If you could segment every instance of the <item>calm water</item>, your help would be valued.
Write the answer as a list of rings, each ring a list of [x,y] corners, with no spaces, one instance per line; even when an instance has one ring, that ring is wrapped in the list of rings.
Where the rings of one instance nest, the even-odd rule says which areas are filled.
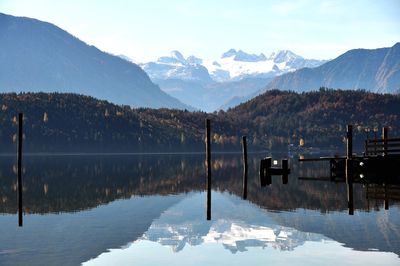
[[[24,227],[18,227],[15,167],[14,157],[0,157],[0,265],[241,265],[279,265],[283,264],[306,265],[400,265],[400,190],[398,186],[389,186],[385,189],[389,199],[389,209],[385,211],[383,189],[377,186],[368,187],[362,184],[354,184],[354,215],[348,215],[347,185],[339,182],[303,180],[297,177],[329,177],[328,165],[322,163],[301,165],[294,159],[290,161],[291,173],[288,184],[283,186],[281,177],[274,175],[272,186],[261,188],[259,184],[258,171],[259,160],[265,154],[254,154],[249,157],[249,171],[248,200],[242,200],[242,164],[240,155],[213,155],[212,172],[213,176],[212,207],[212,221],[206,221],[206,205],[204,159],[204,155],[136,155],[92,156],[30,156],[24,158],[23,186],[24,190]]]

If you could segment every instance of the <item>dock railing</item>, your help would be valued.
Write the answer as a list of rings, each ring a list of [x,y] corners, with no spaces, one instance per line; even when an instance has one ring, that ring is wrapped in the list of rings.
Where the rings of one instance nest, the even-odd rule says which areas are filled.
[[[369,139],[365,140],[365,147],[364,154],[365,156],[384,155],[400,155],[400,138],[388,138],[388,134],[387,133],[388,131],[386,127],[383,130],[382,139]]]

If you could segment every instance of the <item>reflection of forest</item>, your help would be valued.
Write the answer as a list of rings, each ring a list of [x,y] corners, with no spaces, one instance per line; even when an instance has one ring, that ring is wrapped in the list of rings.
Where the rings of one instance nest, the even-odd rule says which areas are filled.
[[[184,193],[203,190],[205,186],[203,155],[147,155],[133,156],[71,156],[49,157],[27,157],[24,162],[25,171],[23,177],[24,198],[23,202],[26,213],[46,213],[71,212],[91,208],[111,202],[117,199],[128,198],[132,196],[165,195]],[[293,159],[291,163],[292,173],[289,178],[289,185],[282,185],[279,175],[273,178],[273,184],[269,187],[261,188],[258,179],[258,161],[261,155],[254,155],[249,158],[249,171],[248,200],[262,207],[275,210],[293,210],[299,208],[320,210],[324,212],[347,209],[347,192],[345,183],[317,182],[298,180],[297,176],[327,176],[327,166],[315,165],[304,170],[299,168],[298,163]],[[213,162],[213,189],[230,192],[238,195],[242,195],[242,167],[240,155],[215,155]],[[13,170],[14,158],[3,157],[1,162],[0,169],[0,213],[16,213],[16,179]],[[381,208],[383,203],[382,193],[376,193],[376,201],[370,192],[367,200],[367,192],[363,184],[354,184],[354,205],[356,209]],[[400,192],[394,187],[387,187],[392,199],[398,200]],[[391,199],[390,204],[397,204]],[[379,187],[374,190],[379,191]]]

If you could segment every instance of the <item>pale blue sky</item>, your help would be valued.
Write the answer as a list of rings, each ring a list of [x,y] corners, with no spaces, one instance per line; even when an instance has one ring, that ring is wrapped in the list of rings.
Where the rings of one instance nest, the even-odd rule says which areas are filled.
[[[268,55],[275,50],[288,49],[307,58],[326,59],[333,58],[352,48],[374,48],[391,46],[400,40],[400,0],[345,0],[329,1],[307,0],[292,1],[286,0],[168,0],[35,0],[0,0],[0,12],[8,14],[35,18],[53,23],[88,43],[113,54],[124,54],[140,62],[151,60],[168,53],[172,50],[179,50],[186,56],[193,54],[203,58],[216,58],[231,47],[253,53],[264,53]]]

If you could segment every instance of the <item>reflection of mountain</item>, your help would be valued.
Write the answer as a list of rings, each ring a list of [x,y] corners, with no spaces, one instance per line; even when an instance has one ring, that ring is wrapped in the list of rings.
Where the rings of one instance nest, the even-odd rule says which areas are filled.
[[[6,216],[0,215],[1,232],[0,251],[0,265],[4,266],[9,265],[77,265],[106,251],[110,248],[118,248],[129,242],[134,241],[144,233],[155,219],[164,211],[181,200],[182,196],[169,196],[135,197],[128,200],[119,201],[94,209],[73,214],[53,215],[26,215],[24,227],[20,228],[16,226],[17,216]]]
[[[169,246],[176,252],[180,251],[187,245],[194,246],[213,243],[217,243],[222,245],[233,253],[246,251],[248,247],[265,247],[270,246],[277,249],[284,250],[292,250],[298,246],[303,244],[307,241],[320,241],[327,238],[317,234],[301,232],[294,229],[277,224],[270,218],[268,213],[253,205],[234,196],[218,193],[213,193],[212,217],[212,221],[206,221],[203,213],[205,193],[193,195],[185,199],[162,214],[159,219],[155,220],[148,230],[144,235],[142,239],[157,242],[162,245]]]
[[[241,159],[239,155],[214,155],[213,160],[213,188],[226,193],[212,192],[212,222],[205,222],[204,194],[186,194],[191,191],[198,191],[204,189],[204,155],[185,155],[165,156],[113,156],[29,157],[24,158],[25,171],[23,176],[25,217],[24,228],[17,228],[17,217],[8,213],[16,213],[15,186],[15,178],[12,168],[13,158],[2,157],[0,172],[0,213],[7,213],[0,216],[1,232],[0,251],[0,264],[5,265],[28,259],[35,253],[31,264],[70,264],[75,264],[99,255],[109,249],[118,248],[141,237],[141,241],[133,242],[133,246],[144,242],[161,246],[158,242],[184,252],[203,245],[219,247],[226,254],[244,254],[246,250],[283,250],[293,250],[292,255],[310,244],[319,246],[319,240],[329,238],[353,249],[360,250],[374,249],[400,254],[399,208],[391,201],[389,211],[356,211],[354,216],[348,216],[345,184],[339,184],[296,180],[298,175],[324,175],[324,169],[319,165],[309,171],[300,172],[297,162],[291,162],[292,173],[288,185],[282,185],[280,177],[274,177],[272,186],[265,188],[259,188],[257,175],[259,154],[249,156],[249,183],[248,198],[253,204],[228,194],[241,194]],[[364,187],[354,186],[355,209],[368,210]],[[384,200],[370,201],[371,206],[379,210]],[[48,255],[49,245],[53,255],[43,260]]]
[[[276,262],[276,255],[281,260],[294,254],[300,264],[310,259],[317,265],[317,261],[322,259],[322,263],[327,260],[346,264],[351,261],[356,265],[367,256],[387,256],[376,265],[384,264],[390,261],[389,256],[394,261],[398,260],[392,252],[399,254],[398,232],[394,223],[399,219],[399,211],[397,207],[392,217],[377,212],[366,215],[361,215],[359,219],[339,213],[327,215],[312,211],[300,210],[296,212],[268,212],[235,196],[225,193],[213,192],[212,221],[205,221],[204,204],[205,193],[190,194],[181,201],[168,209],[157,219],[151,225],[143,237],[119,249],[111,249],[86,263],[96,265],[103,264],[109,261],[118,261],[119,265],[143,263],[140,259],[150,246],[152,254],[158,254],[150,259],[153,263],[174,264],[178,263],[185,265],[187,259],[192,260],[194,265],[201,265],[198,260],[204,259],[204,253],[208,262],[216,262],[218,257],[233,260],[248,260],[253,256],[265,256]],[[274,250],[292,252],[276,254]],[[383,217],[386,228],[381,227]],[[338,257],[342,254],[346,254],[343,259]],[[356,250],[370,251],[361,253]],[[170,247],[169,252],[163,247]],[[319,253],[324,254],[317,259]],[[299,256],[305,250],[307,251]]]

